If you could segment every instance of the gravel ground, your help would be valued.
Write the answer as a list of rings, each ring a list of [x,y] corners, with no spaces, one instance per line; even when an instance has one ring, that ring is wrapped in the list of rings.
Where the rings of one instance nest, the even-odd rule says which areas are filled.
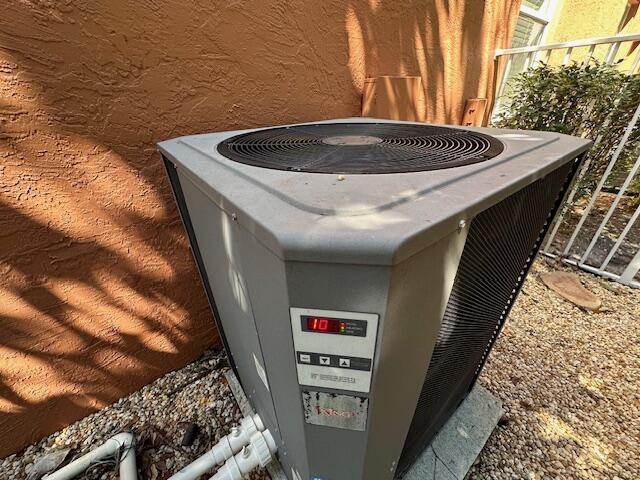
[[[170,373],[110,406],[81,420],[29,447],[23,452],[0,461],[0,479],[25,480],[32,464],[45,453],[71,447],[69,458],[80,456],[115,434],[127,430],[135,432],[137,441],[136,452],[141,480],[163,480],[208,450],[239,421],[241,415],[224,376],[224,370],[228,367],[224,355],[207,352],[201,359],[180,370]],[[75,478],[89,480],[115,480],[119,478],[113,464],[99,466]],[[196,423],[200,429],[197,439],[191,447],[179,446],[188,423]],[[260,471],[252,476],[252,480],[267,479],[266,473]]]
[[[618,285],[585,273],[578,273],[583,285],[599,297],[603,305],[600,313],[588,313],[574,306],[544,286],[538,277],[540,273],[565,268],[539,260],[529,276],[481,376],[480,382],[501,399],[507,412],[501,424],[494,432],[469,475],[470,479],[640,479],[640,344],[638,338],[640,315],[640,291]]]
[[[469,475],[470,479],[640,479],[640,344],[637,340],[640,311],[640,290],[629,289],[584,273],[578,273],[584,285],[603,300],[602,312],[588,313],[572,305],[544,286],[538,277],[541,272],[565,268],[540,260],[535,264],[481,377],[481,383],[501,398],[507,413],[493,434]],[[167,375],[111,406],[76,423],[17,454],[0,461],[0,478],[22,480],[35,460],[45,453],[68,446],[74,448],[70,455],[82,454],[99,442],[123,430],[134,430],[138,443],[136,450],[141,479],[163,479],[213,446],[241,416],[224,377],[225,358],[218,354],[208,353],[199,361]],[[180,447],[180,441],[187,422],[197,423],[202,430],[193,447]],[[99,466],[78,479],[117,479],[112,466]],[[252,480],[268,479],[267,473],[257,471]]]

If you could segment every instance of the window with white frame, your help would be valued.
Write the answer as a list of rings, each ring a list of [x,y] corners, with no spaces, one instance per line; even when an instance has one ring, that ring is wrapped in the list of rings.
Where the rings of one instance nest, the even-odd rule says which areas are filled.
[[[548,29],[547,28],[556,6],[557,0],[522,0],[519,14],[511,44],[511,48],[516,48],[539,45],[543,42]],[[527,54],[516,54],[511,57],[508,65],[508,69],[504,78],[500,98],[497,99],[495,107],[493,111],[495,116],[502,111],[502,100],[504,96],[508,96],[510,91],[509,82],[512,78],[527,69],[529,61],[532,58]]]
[[[511,45],[512,48],[538,45],[542,42],[555,7],[556,0],[522,0],[520,11]]]

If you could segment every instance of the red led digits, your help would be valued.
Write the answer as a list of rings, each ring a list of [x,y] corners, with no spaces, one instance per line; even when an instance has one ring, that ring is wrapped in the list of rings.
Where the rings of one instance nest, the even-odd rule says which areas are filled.
[[[310,331],[328,333],[344,333],[344,328],[345,327],[341,328],[341,323],[344,323],[336,319],[325,318],[321,317],[307,317],[307,330]]]

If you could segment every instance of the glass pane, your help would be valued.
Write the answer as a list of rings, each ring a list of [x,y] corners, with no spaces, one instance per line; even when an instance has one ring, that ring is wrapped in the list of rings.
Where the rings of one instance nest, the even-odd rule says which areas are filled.
[[[538,45],[540,41],[543,29],[544,29],[544,24],[536,21],[524,15],[520,15],[517,22],[512,41],[511,47],[515,48],[527,46]]]
[[[522,4],[535,10],[540,10],[544,4],[546,0],[522,0]]]
[[[513,48],[539,45],[541,40],[544,24],[521,14],[518,19],[511,46]],[[506,83],[504,88],[502,97],[497,99],[494,109],[494,118],[504,110],[504,99],[510,95],[513,87],[509,84],[513,77],[523,72],[532,60],[535,54],[524,53],[512,55],[510,67],[504,80]]]

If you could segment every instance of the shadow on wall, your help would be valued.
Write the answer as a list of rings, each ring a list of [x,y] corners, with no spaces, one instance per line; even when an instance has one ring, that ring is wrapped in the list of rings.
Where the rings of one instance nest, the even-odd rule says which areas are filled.
[[[427,122],[459,124],[463,116],[466,98],[489,98],[494,84],[493,72],[495,48],[507,48],[518,12],[520,2],[511,0],[488,2],[479,0],[461,1],[406,2],[400,9],[393,3],[380,0],[370,0],[367,8],[358,8],[354,2],[347,8],[345,20],[349,47],[349,65],[354,86],[361,92],[365,78],[386,75],[417,75],[421,77],[425,92]]]
[[[2,290],[2,337],[0,344],[2,359],[0,429],[8,440],[31,434],[37,438],[43,435],[43,428],[55,430],[94,409],[109,403],[140,386],[141,380],[153,378],[187,360],[184,352],[190,352],[194,345],[205,346],[216,340],[207,323],[197,321],[207,317],[206,307],[186,295],[172,297],[183,281],[198,282],[197,278],[189,279],[189,263],[183,260],[177,269],[161,265],[147,266],[105,245],[98,239],[73,239],[63,232],[20,213],[0,200],[0,229],[3,233]],[[178,220],[164,226],[158,241],[150,241],[146,244],[156,251],[183,243],[179,237],[181,226]],[[155,253],[148,260],[159,262]]]
[[[310,2],[273,1],[252,3],[153,1],[92,2],[9,2],[0,19],[0,279],[0,433],[0,458],[143,385],[162,373],[183,366],[216,341],[211,318],[155,145],[157,141],[184,134],[358,115],[364,77],[388,74],[420,74],[426,87],[428,120],[458,122],[466,97],[479,96],[488,88],[491,52],[505,19],[513,18],[514,0],[488,7],[483,1],[427,2],[408,1]]]

